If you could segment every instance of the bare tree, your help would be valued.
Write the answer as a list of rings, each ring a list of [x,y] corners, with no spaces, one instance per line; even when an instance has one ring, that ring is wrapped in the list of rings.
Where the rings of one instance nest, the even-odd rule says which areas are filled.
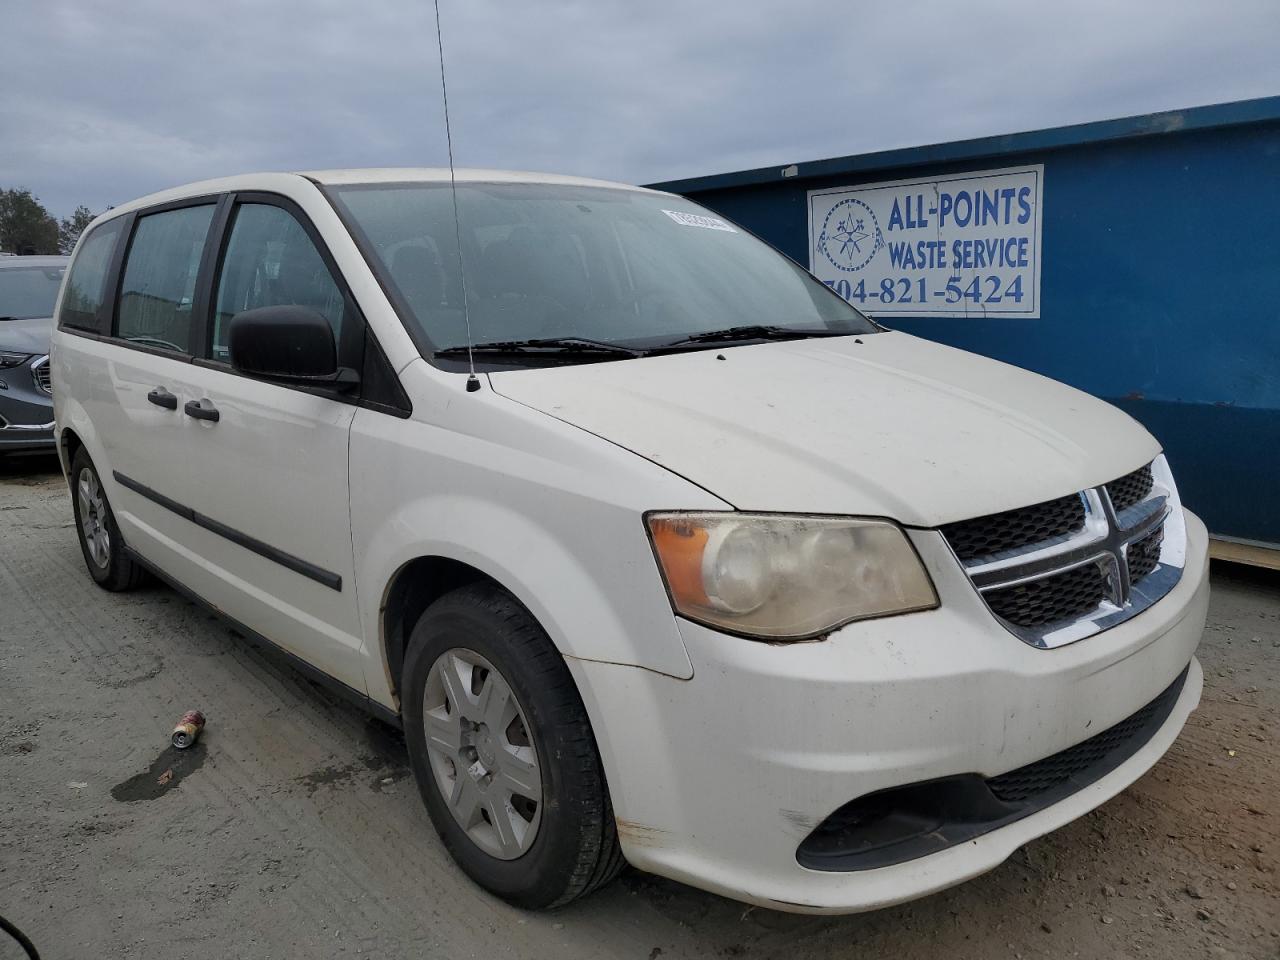
[[[60,253],[68,255],[72,252],[79,238],[87,226],[97,216],[87,206],[79,205],[70,217],[63,218],[59,222],[58,237],[58,247]]]

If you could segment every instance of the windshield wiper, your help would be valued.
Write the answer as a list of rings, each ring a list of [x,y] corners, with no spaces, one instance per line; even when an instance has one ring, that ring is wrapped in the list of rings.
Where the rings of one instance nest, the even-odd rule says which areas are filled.
[[[25,318],[21,318],[14,316],[4,315],[0,315],[0,321],[14,321],[19,320]]]
[[[790,340],[817,337],[849,336],[854,334],[848,331],[838,331],[825,328],[794,328],[775,325],[741,325],[727,328],[694,334],[664,345],[660,349],[690,345],[712,343],[725,343],[756,340]]]
[[[485,342],[473,345],[469,348],[465,345],[452,346],[435,351],[434,357],[466,357],[469,353],[486,356],[553,356],[557,357],[610,355],[629,358],[645,356],[646,351],[621,345],[575,337],[558,337],[521,340]]]
[[[123,338],[130,342],[145,346],[149,346],[158,347],[179,352],[185,352],[181,346],[161,338],[144,335],[131,335]]]

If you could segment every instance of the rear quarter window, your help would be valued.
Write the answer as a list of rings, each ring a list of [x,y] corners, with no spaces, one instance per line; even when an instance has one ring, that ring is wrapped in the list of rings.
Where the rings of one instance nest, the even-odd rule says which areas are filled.
[[[66,279],[58,322],[59,326],[100,332],[104,332],[103,315],[106,282],[124,218],[117,218],[94,228],[83,240]]]

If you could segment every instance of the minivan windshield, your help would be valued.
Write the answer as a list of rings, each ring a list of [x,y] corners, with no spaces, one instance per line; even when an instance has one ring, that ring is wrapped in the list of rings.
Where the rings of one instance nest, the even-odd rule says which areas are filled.
[[[501,363],[536,363],[541,350],[572,354],[575,361],[620,359],[662,349],[709,348],[737,342],[870,333],[879,328],[801,268],[761,241],[696,204],[671,195],[601,187],[531,183],[460,183],[457,188],[458,232],[448,182],[340,185],[328,190],[424,351],[446,356],[465,351],[467,336],[463,305],[464,274],[472,343],[489,346],[476,361],[509,354]],[[461,236],[463,275],[459,270],[457,235]]]
[[[0,264],[0,319],[27,319],[52,317],[65,266],[57,265],[11,267]]]

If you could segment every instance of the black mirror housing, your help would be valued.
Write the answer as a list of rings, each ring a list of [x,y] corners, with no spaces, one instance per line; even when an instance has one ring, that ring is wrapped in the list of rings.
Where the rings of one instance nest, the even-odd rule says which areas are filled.
[[[280,381],[324,384],[341,380],[333,331],[326,317],[312,308],[295,305],[279,305],[253,309],[236,314],[230,321],[228,339],[230,359],[233,368],[247,374]]]

